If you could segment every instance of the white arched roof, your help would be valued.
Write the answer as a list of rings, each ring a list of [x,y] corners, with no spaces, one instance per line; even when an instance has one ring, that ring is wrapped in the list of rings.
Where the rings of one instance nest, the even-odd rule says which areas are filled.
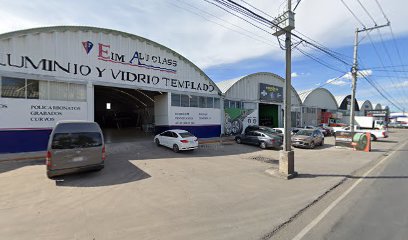
[[[324,88],[315,88],[317,89],[303,91],[299,93],[299,96],[302,101],[303,106],[322,108],[320,109],[327,109],[336,110],[338,109],[338,105],[336,100],[334,96],[333,96],[331,92]]]
[[[283,78],[275,74],[267,72],[259,72],[242,77],[224,81],[216,83],[218,87],[225,95],[226,99],[231,99],[253,101],[259,101],[259,89],[258,87],[260,83],[268,84],[277,86],[284,87],[285,81]],[[301,99],[296,91],[292,86],[292,96],[291,100],[293,105],[300,106],[301,104]]]
[[[359,107],[360,107],[360,111],[368,110],[372,110],[373,108],[372,103],[368,100],[364,100],[366,101],[360,100],[362,101],[358,101]]]

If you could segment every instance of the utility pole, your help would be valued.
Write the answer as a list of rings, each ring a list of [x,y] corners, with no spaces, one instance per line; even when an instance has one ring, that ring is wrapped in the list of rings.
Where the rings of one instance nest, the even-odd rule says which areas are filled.
[[[355,31],[354,51],[353,56],[353,65],[351,69],[352,79],[352,92],[350,102],[351,100],[350,115],[350,130],[353,137],[354,129],[354,125],[355,105],[355,98],[357,79],[358,63],[357,59],[358,43],[358,35],[359,31],[358,27]]]
[[[390,25],[390,21],[386,24],[378,26],[379,25],[369,28],[364,28],[360,30],[360,29],[356,28],[355,33],[354,49],[353,58],[353,65],[351,69],[352,79],[352,92],[350,102],[351,100],[350,113],[350,130],[353,135],[354,131],[354,127],[355,109],[355,102],[356,88],[358,73],[358,61],[357,57],[359,40],[358,37],[359,32],[372,31],[372,30],[388,26]]]
[[[285,80],[285,89],[284,112],[284,138],[283,149],[280,153],[279,162],[279,175],[286,179],[290,179],[296,177],[297,173],[294,169],[294,152],[291,146],[291,98],[292,94],[291,79],[291,49],[292,45],[291,40],[291,32],[294,28],[294,14],[292,11],[291,0],[287,0],[287,11],[273,20],[274,26],[271,27],[276,30],[272,35],[279,36],[285,34],[286,67]]]

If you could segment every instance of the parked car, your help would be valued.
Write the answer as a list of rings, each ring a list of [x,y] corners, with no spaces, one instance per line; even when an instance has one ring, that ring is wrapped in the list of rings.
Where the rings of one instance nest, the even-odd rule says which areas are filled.
[[[280,137],[280,141],[283,142],[283,138],[284,134],[279,130],[276,130],[276,129],[264,126],[251,125],[251,126],[246,127],[244,133],[246,133],[250,131],[254,131],[257,130],[264,133],[269,134],[275,135]]]
[[[159,134],[154,137],[154,141],[158,147],[160,145],[173,149],[174,152],[178,152],[182,150],[193,150],[198,148],[198,139],[194,135],[187,131],[178,129],[174,129],[172,130],[168,130],[163,132]]]
[[[249,144],[256,145],[263,149],[268,148],[277,148],[281,146],[282,144],[282,137],[278,135],[274,134],[266,133],[268,132],[261,131],[257,130],[259,131],[250,131],[246,133],[239,135],[235,137],[235,141],[239,144],[244,143]]]
[[[282,133],[273,128],[264,126],[252,125],[245,127],[244,133],[246,133],[250,131],[261,130],[259,131],[264,131],[268,133],[275,134],[282,134]]]
[[[100,170],[104,168],[105,154],[105,148],[103,134],[98,124],[94,122],[78,121],[62,121],[57,123],[50,135],[47,152],[46,161],[47,176],[50,178],[61,175],[78,172],[92,170]]]
[[[291,140],[292,142],[292,146],[297,147],[304,147],[313,149],[316,146],[320,146],[324,145],[324,136],[320,130],[316,129],[301,129],[303,130],[299,130],[296,134],[292,136]]]
[[[387,138],[389,137],[389,133],[387,129],[382,130],[366,129],[361,129],[359,126],[355,125],[354,128],[354,132],[361,133],[365,133],[369,132],[371,136],[372,141],[376,141],[379,139]],[[350,131],[350,126],[335,130],[336,132],[339,131]]]

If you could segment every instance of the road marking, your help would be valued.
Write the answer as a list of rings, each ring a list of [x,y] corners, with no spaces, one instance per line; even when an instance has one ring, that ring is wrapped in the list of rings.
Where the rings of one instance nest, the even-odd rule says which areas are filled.
[[[355,187],[363,181],[365,177],[366,177],[375,169],[389,158],[396,152],[406,145],[406,143],[404,143],[391,153],[375,165],[370,169],[348,189],[339,197],[334,201],[322,212],[311,222],[296,235],[292,240],[300,240],[313,228],[335,207],[337,206],[339,202],[343,200]]]

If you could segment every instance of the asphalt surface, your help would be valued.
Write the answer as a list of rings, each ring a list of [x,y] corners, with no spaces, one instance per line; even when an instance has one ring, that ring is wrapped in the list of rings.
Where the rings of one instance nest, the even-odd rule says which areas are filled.
[[[355,239],[364,240],[387,239],[404,240],[408,239],[408,209],[407,205],[408,195],[408,144],[404,143],[395,153],[389,152],[389,157],[370,174],[361,181],[361,183],[314,227],[305,235],[301,239],[323,239],[334,240]],[[317,218],[309,220],[309,223]],[[321,209],[322,213],[326,208]]]

